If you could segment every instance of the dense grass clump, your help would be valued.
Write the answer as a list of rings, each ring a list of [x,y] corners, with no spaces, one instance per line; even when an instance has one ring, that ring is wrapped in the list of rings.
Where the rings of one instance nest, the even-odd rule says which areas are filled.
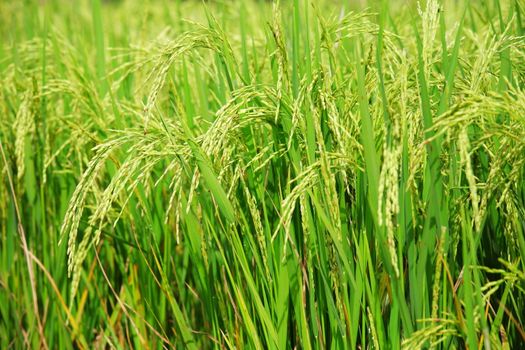
[[[74,1],[0,1],[0,348],[87,349],[126,348],[253,349],[519,349],[525,344],[525,8],[524,0],[442,1],[263,1]]]

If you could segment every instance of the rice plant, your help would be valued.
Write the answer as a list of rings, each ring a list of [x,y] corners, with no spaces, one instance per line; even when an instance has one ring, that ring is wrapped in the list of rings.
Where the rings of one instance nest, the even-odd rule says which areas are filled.
[[[443,0],[409,1],[195,1],[169,0],[76,1],[0,2],[0,243],[0,348],[62,349],[300,349],[519,349],[525,345],[525,4],[523,0],[464,1]]]

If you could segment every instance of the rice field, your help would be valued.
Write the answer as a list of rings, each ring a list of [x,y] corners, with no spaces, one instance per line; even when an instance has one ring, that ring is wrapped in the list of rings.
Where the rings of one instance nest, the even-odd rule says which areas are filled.
[[[123,0],[32,0],[0,2],[0,349],[525,349],[525,1],[521,0],[392,0],[281,0],[269,1]]]

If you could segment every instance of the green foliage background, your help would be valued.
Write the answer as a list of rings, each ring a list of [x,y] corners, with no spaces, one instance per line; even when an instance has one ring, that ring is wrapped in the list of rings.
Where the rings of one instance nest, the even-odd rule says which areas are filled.
[[[518,349],[525,343],[525,6],[524,0],[448,1],[285,1],[273,3],[262,1],[47,1],[0,1],[0,348],[70,349],[137,348],[406,349]]]

